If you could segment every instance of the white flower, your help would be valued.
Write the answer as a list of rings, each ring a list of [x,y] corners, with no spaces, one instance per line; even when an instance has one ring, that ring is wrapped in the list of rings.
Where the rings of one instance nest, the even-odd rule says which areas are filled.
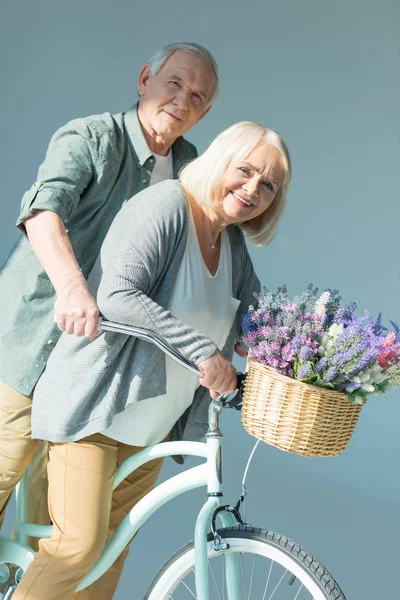
[[[379,384],[386,380],[387,378],[385,374],[373,372],[372,375],[372,379],[371,383]]]
[[[392,365],[386,369],[385,374],[388,380],[389,386],[394,387],[400,384],[400,365],[398,364],[394,364],[396,365]]]
[[[318,354],[321,358],[322,357],[325,355],[325,348],[321,345],[322,346],[319,346],[318,350]]]
[[[324,291],[321,295],[316,301],[314,308],[314,312],[321,317],[322,320],[324,320],[326,315],[326,306],[330,299],[331,295],[329,291]]]
[[[328,333],[331,338],[335,339],[343,332],[344,328],[343,324],[337,324],[335,323],[331,325],[328,330]]]
[[[375,389],[373,385],[368,383],[364,383],[361,388],[363,390],[369,393],[371,393],[375,391]]]
[[[324,348],[326,346],[329,340],[329,334],[325,332],[322,337],[321,344]]]
[[[363,384],[369,382],[371,378],[370,374],[368,372],[364,372],[364,373],[359,374],[360,379]]]

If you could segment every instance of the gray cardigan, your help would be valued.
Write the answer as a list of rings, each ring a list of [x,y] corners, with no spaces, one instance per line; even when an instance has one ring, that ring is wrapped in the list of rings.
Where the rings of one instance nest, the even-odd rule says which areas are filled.
[[[99,258],[89,278],[89,287],[97,297],[99,308],[106,319],[130,325],[137,325],[153,329],[181,352],[191,361],[197,364],[210,357],[217,350],[214,343],[172,315],[167,309],[186,245],[189,219],[189,205],[179,182],[166,180],[135,195],[135,201],[126,203],[114,220],[103,244]],[[110,425],[114,415],[124,410],[128,403],[166,394],[165,356],[158,348],[144,341],[120,333],[106,332],[92,341],[63,334],[48,362],[47,368],[35,389],[32,412],[32,437],[56,442],[77,440],[105,429]],[[232,295],[241,301],[234,323],[222,352],[231,361],[235,344],[240,332],[240,318],[254,300],[254,292],[259,292],[260,284],[254,272],[241,229],[232,225],[228,229],[232,258]],[[210,398],[208,390],[200,386],[196,392],[193,402],[174,427],[172,439],[199,440],[207,429],[207,414]]]

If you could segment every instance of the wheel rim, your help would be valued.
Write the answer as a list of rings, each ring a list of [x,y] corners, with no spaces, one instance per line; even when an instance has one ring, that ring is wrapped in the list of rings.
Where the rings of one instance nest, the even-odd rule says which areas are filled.
[[[210,542],[208,548],[208,565],[210,600],[228,600],[225,573],[225,556],[227,552],[233,552],[238,556],[239,568],[239,600],[326,600],[327,597],[315,581],[294,558],[272,545],[253,540],[224,537],[230,544],[230,550],[215,552]],[[149,597],[152,600],[190,600],[197,599],[195,587],[194,551],[191,549],[175,561],[159,580]]]

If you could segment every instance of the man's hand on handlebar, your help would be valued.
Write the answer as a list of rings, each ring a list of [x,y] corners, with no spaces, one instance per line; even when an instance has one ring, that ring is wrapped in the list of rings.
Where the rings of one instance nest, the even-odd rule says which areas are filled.
[[[55,305],[55,312],[54,319],[60,329],[65,332],[79,336],[85,336],[91,340],[95,338],[98,334],[98,322],[99,310],[95,300],[91,295],[85,285],[72,285],[64,288],[58,293]]]

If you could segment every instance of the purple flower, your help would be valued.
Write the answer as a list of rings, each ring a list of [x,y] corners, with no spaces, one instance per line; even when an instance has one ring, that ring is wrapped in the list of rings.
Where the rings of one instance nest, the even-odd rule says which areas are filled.
[[[306,364],[301,366],[298,372],[298,378],[299,380],[306,379],[309,374],[311,371],[311,366],[308,364]]]
[[[362,386],[362,383],[358,382],[346,382],[346,383],[339,386],[339,389],[345,389],[349,392],[354,391],[358,389]]]
[[[324,377],[324,381],[327,383],[331,382],[335,377],[337,373],[337,369],[336,368],[332,366],[333,367],[329,367]]]
[[[350,325],[356,318],[355,313],[357,306],[355,302],[351,302],[351,303],[340,309],[336,313],[333,319],[333,323],[342,324],[346,327]]]
[[[252,313],[248,312],[242,316],[241,323],[242,330],[244,334],[246,334],[250,331],[252,324]]]
[[[282,357],[284,361],[291,362],[293,359],[294,355],[294,351],[292,347],[292,345],[289,341],[289,343],[285,344],[282,350]]]
[[[302,361],[306,361],[310,360],[311,356],[311,352],[309,347],[307,345],[303,345],[300,350],[299,355],[299,359]]]
[[[389,320],[389,321],[394,329],[394,331],[396,335],[396,342],[400,342],[400,327],[395,323],[391,320]]]
[[[315,372],[319,374],[320,374],[327,368],[328,364],[328,359],[324,357],[322,357],[317,363],[315,367]]]
[[[297,335],[294,338],[292,341],[292,347],[295,353],[299,353],[301,348],[302,342],[301,337]]]

